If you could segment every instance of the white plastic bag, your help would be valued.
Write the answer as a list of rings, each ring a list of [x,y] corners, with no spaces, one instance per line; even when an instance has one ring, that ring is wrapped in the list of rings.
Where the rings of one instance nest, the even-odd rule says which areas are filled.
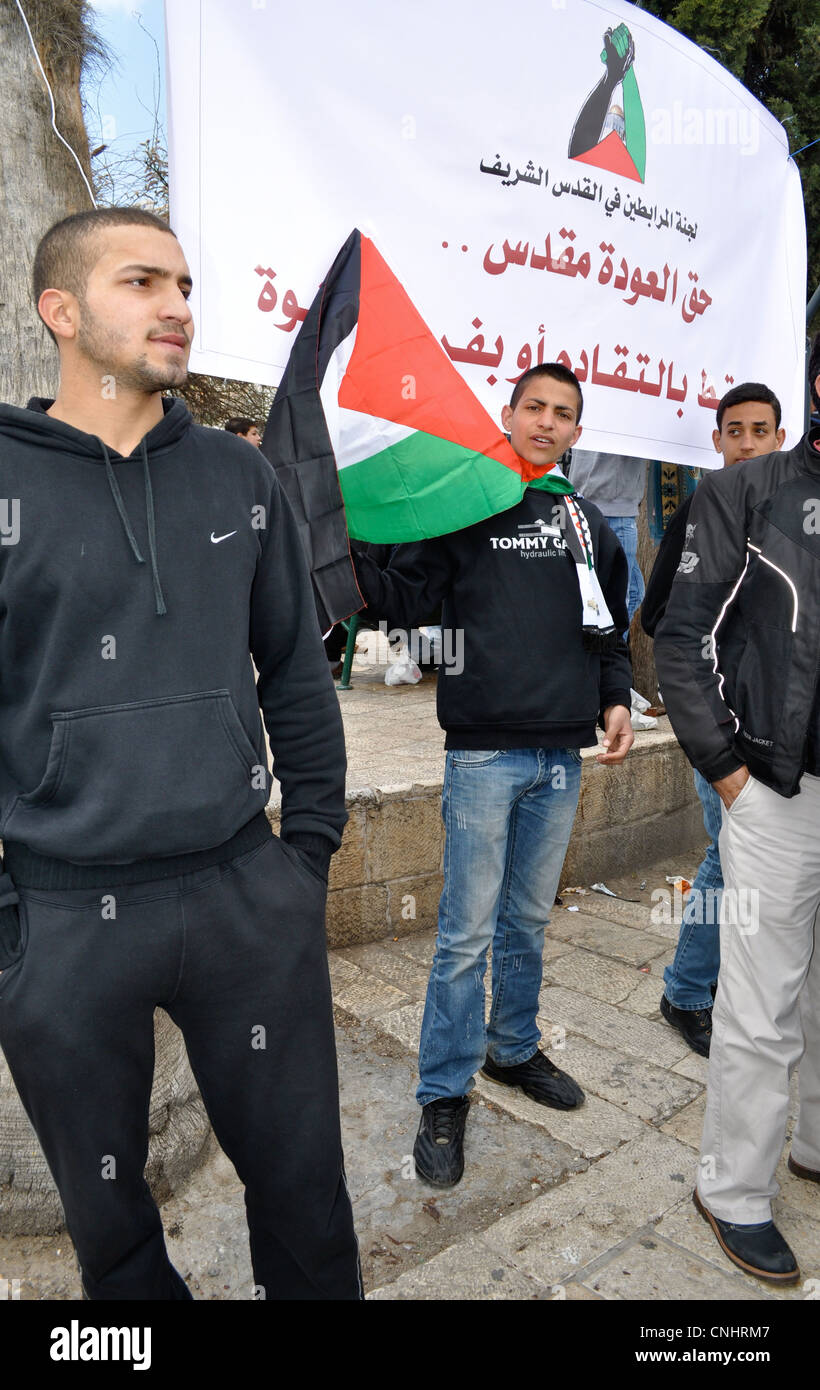
[[[414,684],[421,680],[422,673],[419,667],[412,659],[405,644],[400,650],[398,658],[389,665],[386,671],[384,681],[386,685],[391,686],[403,683]]]
[[[651,702],[633,688],[631,692],[631,725],[634,730],[649,730],[657,727],[657,718],[646,715],[645,711],[651,707]]]

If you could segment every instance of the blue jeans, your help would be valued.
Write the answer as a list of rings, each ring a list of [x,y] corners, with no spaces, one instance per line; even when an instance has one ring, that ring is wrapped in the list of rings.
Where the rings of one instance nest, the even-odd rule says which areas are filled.
[[[711,985],[717,981],[720,963],[720,941],[719,912],[723,879],[718,844],[722,821],[722,802],[711,784],[695,770],[694,775],[695,786],[703,807],[704,824],[711,841],[697,874],[685,908],[674,962],[664,970],[665,994],[671,1004],[680,1009],[693,1011],[712,1007]]]
[[[496,751],[447,751],[442,806],[446,834],[443,894],[440,901],[437,944],[428,986],[420,1040],[418,1101],[422,1106],[436,1098],[467,1095],[488,1053],[499,1066],[515,1065],[534,1055],[541,1035],[535,1023],[541,982],[544,929],[554,900],[577,806],[582,762],[578,750],[533,748]],[[492,1002],[489,1023],[485,1026],[484,978],[490,944],[492,948]]]
[[[624,516],[605,516],[606,521],[617,537],[626,555],[628,566],[627,606],[630,623],[645,594],[645,586],[643,576],[637,560],[637,544],[638,538],[636,517]]]

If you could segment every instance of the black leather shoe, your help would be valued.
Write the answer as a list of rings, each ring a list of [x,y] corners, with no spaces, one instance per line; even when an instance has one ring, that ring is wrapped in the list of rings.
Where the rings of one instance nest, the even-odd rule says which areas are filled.
[[[480,1073],[491,1080],[500,1084],[521,1088],[528,1097],[538,1103],[562,1110],[574,1109],[583,1104],[585,1097],[579,1085],[567,1074],[560,1070],[538,1049],[529,1060],[516,1065],[500,1067],[488,1055]]]
[[[731,1261],[744,1271],[761,1279],[780,1284],[791,1284],[799,1281],[800,1273],[794,1254],[772,1221],[749,1225],[742,1225],[721,1221],[704,1207],[696,1188],[692,1197],[696,1208],[712,1228],[722,1249]]]
[[[470,1102],[466,1096],[452,1098],[439,1098],[424,1106],[413,1152],[417,1173],[424,1180],[436,1186],[447,1187],[458,1184],[464,1172],[463,1138]]]
[[[664,993],[660,1002],[660,1010],[664,1018],[679,1031],[692,1050],[704,1057],[709,1057],[712,1029],[712,1009],[684,1010],[674,1007]]]
[[[820,1171],[805,1167],[794,1160],[790,1153],[787,1162],[787,1166],[792,1173],[801,1178],[816,1183],[820,1183]]]

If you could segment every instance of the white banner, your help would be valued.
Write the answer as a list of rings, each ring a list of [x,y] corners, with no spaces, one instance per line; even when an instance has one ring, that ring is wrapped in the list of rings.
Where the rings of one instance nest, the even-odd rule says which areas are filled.
[[[277,383],[302,319],[336,253],[354,227],[371,237],[473,390],[497,419],[521,371],[541,361],[564,360],[582,379],[585,403],[581,447],[709,467],[721,463],[711,444],[715,403],[733,383],[761,380],[779,394],[790,446],[802,434],[806,257],[802,190],[782,126],[719,64],[664,23],[623,0],[554,0],[550,7],[527,0],[418,0],[403,6],[370,0],[295,6],[276,0],[166,0],[172,222],[192,266],[197,333],[192,370],[270,384]]]

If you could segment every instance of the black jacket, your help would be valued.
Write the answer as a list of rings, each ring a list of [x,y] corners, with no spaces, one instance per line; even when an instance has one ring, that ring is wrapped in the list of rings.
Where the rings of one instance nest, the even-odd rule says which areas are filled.
[[[676,734],[692,764],[709,780],[714,782],[746,764],[755,777],[787,798],[797,793],[803,772],[820,775],[820,457],[820,430],[814,429],[791,451],[763,456],[711,474],[699,486],[691,501],[684,552],[655,641],[655,659],[664,700]]]
[[[437,703],[439,722],[447,732],[447,748],[581,747],[595,744],[595,723],[604,709],[615,704],[630,706],[631,672],[624,642],[603,655],[590,652],[583,647],[581,598],[576,569],[560,534],[550,530],[553,508],[560,498],[529,487],[517,506],[450,535],[400,547],[384,572],[365,556],[355,555],[360,586],[369,606],[386,616],[391,626],[408,630],[441,602],[445,657],[454,658],[439,668]],[[577,498],[589,521],[598,578],[618,632],[626,630],[627,561],[619,542],[594,505]]]

